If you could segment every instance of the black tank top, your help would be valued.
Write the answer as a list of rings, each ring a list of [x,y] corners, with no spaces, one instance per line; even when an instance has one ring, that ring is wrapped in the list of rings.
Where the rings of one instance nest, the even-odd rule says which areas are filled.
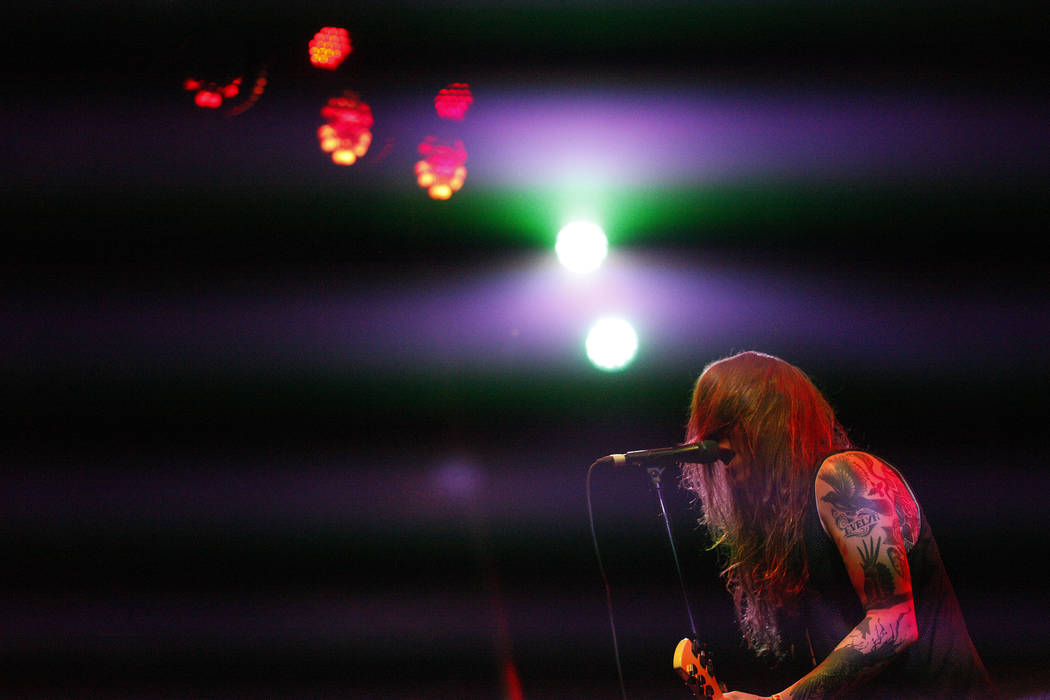
[[[920,528],[916,542],[907,554],[911,575],[919,638],[865,686],[848,692],[848,697],[877,699],[928,698],[994,698],[998,697],[971,639],[955,594],[945,570],[928,521],[919,506]],[[850,581],[838,550],[821,523],[814,501],[806,516],[804,544],[811,579],[799,602],[799,618],[785,625],[785,632],[793,628],[795,653],[820,663],[866,615]]]

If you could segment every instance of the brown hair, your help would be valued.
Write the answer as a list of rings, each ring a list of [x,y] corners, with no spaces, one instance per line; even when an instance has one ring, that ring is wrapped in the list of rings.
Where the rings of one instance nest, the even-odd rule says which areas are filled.
[[[758,654],[782,654],[777,612],[788,610],[808,580],[803,541],[805,517],[813,505],[813,482],[819,462],[833,451],[850,447],[848,438],[827,401],[805,373],[783,360],[759,352],[743,352],[707,365],[694,388],[686,442],[727,438],[736,454],[732,463],[746,477],[734,480],[722,465],[683,465],[683,485],[697,495],[713,544],[724,557],[723,575],[728,591],[732,594],[741,630],[749,646]]]

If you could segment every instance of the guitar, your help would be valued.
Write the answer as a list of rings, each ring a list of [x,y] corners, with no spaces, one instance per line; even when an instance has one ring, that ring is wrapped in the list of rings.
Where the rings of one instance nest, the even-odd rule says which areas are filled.
[[[685,638],[678,643],[674,653],[673,664],[675,670],[697,698],[716,700],[722,700],[723,689],[715,679],[713,675],[713,665],[710,657],[704,649],[694,640]]]

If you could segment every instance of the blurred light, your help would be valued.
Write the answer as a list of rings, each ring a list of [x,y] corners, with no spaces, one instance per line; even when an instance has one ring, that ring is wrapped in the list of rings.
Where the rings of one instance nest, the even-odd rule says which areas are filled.
[[[209,90],[199,90],[195,96],[194,100],[197,105],[203,108],[217,108],[221,105],[222,97],[220,93]]]
[[[524,696],[523,689],[518,671],[512,657],[506,653],[503,663],[503,682],[505,697],[509,700],[523,700]]]
[[[418,148],[419,152],[425,158],[414,165],[418,184],[427,189],[430,198],[444,200],[450,198],[452,194],[460,189],[464,183],[467,172],[464,164],[468,156],[461,140],[451,144],[444,142],[433,136],[427,136]]]
[[[240,92],[242,77],[238,77],[225,84],[220,84],[213,82],[205,82],[196,78],[187,78],[183,83],[183,90],[195,93],[194,102],[200,107],[210,109],[216,109],[222,104],[224,99],[235,98]]]
[[[434,101],[435,108],[439,117],[450,120],[462,121],[473,102],[473,98],[468,83],[453,83],[440,90]]]
[[[472,460],[464,458],[455,458],[444,463],[431,474],[430,478],[432,489],[436,494],[453,500],[466,500],[475,497],[482,487],[483,475],[481,470]]]
[[[638,337],[632,326],[624,320],[615,318],[607,318],[599,321],[592,327],[586,339],[585,345],[588,358],[597,368],[607,371],[616,371],[624,368],[634,359],[638,346]]]
[[[322,27],[308,44],[309,57],[311,64],[319,68],[334,70],[339,66],[352,51],[349,35],[346,29],[334,27]]]
[[[366,153],[372,141],[371,128],[374,122],[370,106],[352,93],[347,93],[341,96],[330,99],[321,112],[327,123],[321,126],[317,133],[321,150],[330,154],[334,163],[342,165],[351,165]]]
[[[555,248],[559,261],[567,268],[577,273],[586,273],[597,269],[607,255],[608,243],[605,233],[597,224],[585,221],[576,221],[568,224],[562,228],[558,235]]]
[[[229,115],[234,116],[241,114],[254,106],[262,96],[268,84],[268,75],[266,69],[261,69],[255,81],[246,101],[229,110]]]

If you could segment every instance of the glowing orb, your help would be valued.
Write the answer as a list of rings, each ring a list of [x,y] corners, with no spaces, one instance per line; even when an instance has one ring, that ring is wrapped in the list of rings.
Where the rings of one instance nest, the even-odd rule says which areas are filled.
[[[334,163],[341,165],[351,165],[366,153],[371,144],[373,136],[371,130],[374,122],[370,106],[352,93],[347,93],[342,96],[332,98],[320,112],[327,123],[319,127],[317,134],[321,149],[330,154]]]
[[[625,368],[634,358],[638,348],[638,337],[632,326],[626,321],[616,318],[607,318],[599,321],[591,328],[585,342],[587,357],[597,368],[607,371],[615,371]]]
[[[555,248],[558,259],[567,268],[577,273],[585,273],[593,271],[599,267],[607,254],[608,242],[604,232],[599,225],[590,222],[578,221],[567,224],[558,234]]]
[[[330,70],[335,70],[352,51],[349,35],[346,29],[334,27],[323,27],[308,44],[309,57],[311,64],[319,68]]]
[[[453,83],[440,90],[434,101],[435,108],[440,118],[456,121],[462,121],[473,102],[473,98],[468,83]]]
[[[467,172],[465,165],[467,154],[462,141],[446,143],[433,136],[428,136],[418,147],[419,153],[425,158],[414,165],[418,184],[427,190],[429,196],[434,199],[446,200],[463,186]]]

